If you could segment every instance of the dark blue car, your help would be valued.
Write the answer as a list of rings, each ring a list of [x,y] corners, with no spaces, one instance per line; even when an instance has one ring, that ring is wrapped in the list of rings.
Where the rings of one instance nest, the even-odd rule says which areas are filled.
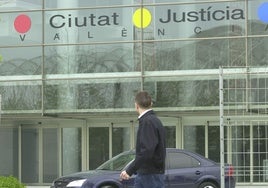
[[[167,149],[165,180],[165,188],[220,188],[220,166],[219,164],[204,157],[198,154],[184,150],[176,149]],[[120,172],[135,158],[135,151],[128,151],[120,154],[109,160],[95,170],[76,173],[66,176],[61,177],[55,180],[50,188],[131,188],[134,184],[135,174],[128,180],[120,180]],[[230,165],[226,165],[225,170],[225,188],[235,188],[235,180],[233,176],[233,167]]]

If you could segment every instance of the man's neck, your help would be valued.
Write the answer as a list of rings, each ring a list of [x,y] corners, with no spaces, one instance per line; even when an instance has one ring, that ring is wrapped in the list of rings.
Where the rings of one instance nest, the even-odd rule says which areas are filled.
[[[138,119],[139,118],[140,118],[146,113],[151,110],[153,110],[151,108],[149,109],[141,109],[139,115]]]

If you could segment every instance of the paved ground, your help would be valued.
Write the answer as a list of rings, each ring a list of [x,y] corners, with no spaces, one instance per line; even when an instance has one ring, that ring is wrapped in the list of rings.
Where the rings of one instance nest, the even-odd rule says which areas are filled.
[[[268,186],[268,184],[264,185],[253,185],[255,186],[251,185],[253,186],[247,185],[243,185],[245,186],[240,185],[237,185],[236,188],[267,188]]]
[[[268,186],[268,182],[267,185],[256,185],[252,186],[246,185],[242,186],[244,185],[237,185],[236,188],[267,188]],[[50,188],[50,186],[27,186],[27,188]]]

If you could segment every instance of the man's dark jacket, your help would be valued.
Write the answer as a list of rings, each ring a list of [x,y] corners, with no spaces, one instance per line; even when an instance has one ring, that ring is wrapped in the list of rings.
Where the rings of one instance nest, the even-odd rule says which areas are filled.
[[[166,154],[165,135],[165,130],[160,120],[159,120],[152,109],[143,115],[139,119],[139,126],[137,134],[136,149],[136,155],[135,159],[126,170],[127,174],[131,176],[131,175],[135,173],[146,174],[163,174],[165,171],[165,158]]]

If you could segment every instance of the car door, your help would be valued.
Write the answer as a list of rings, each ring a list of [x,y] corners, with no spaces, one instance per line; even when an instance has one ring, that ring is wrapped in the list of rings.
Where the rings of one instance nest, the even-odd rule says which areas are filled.
[[[171,188],[196,188],[196,183],[200,177],[204,174],[204,170],[205,169],[200,166],[200,162],[196,159],[188,154],[181,152],[171,152],[167,153],[167,171],[168,187]]]

